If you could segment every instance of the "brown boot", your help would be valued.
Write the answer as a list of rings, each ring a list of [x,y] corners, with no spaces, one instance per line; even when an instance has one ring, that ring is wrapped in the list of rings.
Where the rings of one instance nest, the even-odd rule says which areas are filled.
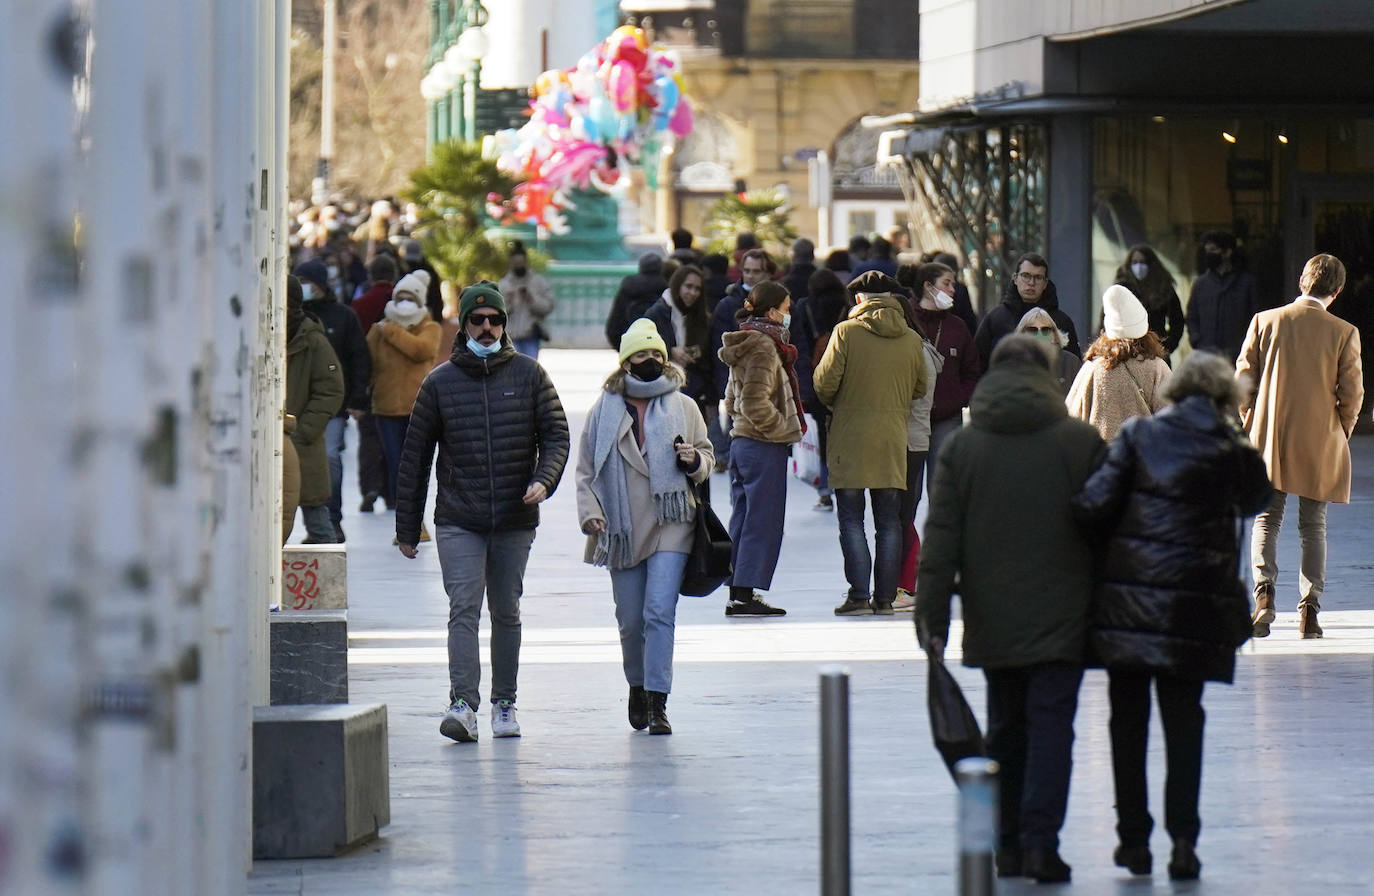
[[[1319,639],[1323,637],[1323,631],[1317,621],[1318,611],[1309,607],[1299,607],[1299,631],[1301,639]]]
[[[1260,582],[1255,585],[1255,608],[1252,620],[1252,633],[1254,638],[1264,638],[1270,634],[1271,624],[1276,619],[1276,613],[1274,607],[1274,584],[1269,582]]]

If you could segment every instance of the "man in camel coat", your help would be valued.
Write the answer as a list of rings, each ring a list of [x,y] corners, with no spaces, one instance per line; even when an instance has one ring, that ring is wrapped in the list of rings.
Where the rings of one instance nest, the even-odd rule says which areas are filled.
[[[1269,507],[1255,519],[1251,549],[1256,585],[1253,635],[1258,638],[1267,636],[1274,618],[1277,542],[1288,493],[1298,495],[1301,554],[1299,582],[1299,632],[1303,639],[1323,637],[1317,618],[1325,582],[1327,503],[1349,503],[1351,484],[1351,456],[1348,442],[1364,398],[1358,330],[1326,310],[1345,285],[1345,268],[1336,257],[1323,254],[1308,260],[1299,282],[1303,294],[1284,307],[1259,313],[1251,320],[1237,364],[1237,375],[1253,379],[1241,411],[1242,423],[1266,462],[1275,491]]]

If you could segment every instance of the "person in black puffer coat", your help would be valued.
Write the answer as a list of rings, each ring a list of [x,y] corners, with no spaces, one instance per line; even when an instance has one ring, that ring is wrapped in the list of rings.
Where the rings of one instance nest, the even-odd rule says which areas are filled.
[[[434,450],[437,444],[436,544],[450,607],[448,646],[451,702],[440,728],[442,734],[458,741],[476,741],[480,671],[478,627],[484,591],[491,616],[492,730],[495,737],[519,736],[514,707],[521,635],[519,609],[524,573],[539,517],[538,505],[556,490],[569,456],[570,438],[566,417],[553,384],[536,360],[517,353],[505,331],[505,302],[495,284],[485,281],[464,289],[459,300],[464,331],[449,360],[428,373],[416,397],[402,451],[397,486],[396,541],[403,556],[416,557]]]
[[[605,324],[605,335],[611,348],[618,350],[621,338],[632,322],[644,316],[648,309],[659,300],[669,285],[663,274],[662,259],[653,253],[639,258],[638,273],[624,278],[615,296]]]
[[[1229,361],[1208,353],[1194,352],[1179,365],[1163,392],[1172,405],[1152,416],[1130,419],[1110,446],[1106,461],[1088,480],[1072,505],[1081,525],[1095,531],[1114,525],[1103,548],[1089,631],[1091,649],[1109,671],[1113,759],[1119,839],[1115,863],[1138,874],[1150,873],[1149,838],[1153,825],[1145,789],[1150,683],[1155,681],[1167,747],[1166,826],[1174,844],[1169,873],[1175,879],[1196,879],[1201,868],[1194,849],[1200,826],[1198,814],[1204,716],[1200,701],[1205,681],[1232,682],[1236,650],[1250,635],[1250,609],[1245,586],[1238,576],[1241,522],[1266,508],[1272,492],[1264,461],[1240,429],[1236,411],[1241,396]]]

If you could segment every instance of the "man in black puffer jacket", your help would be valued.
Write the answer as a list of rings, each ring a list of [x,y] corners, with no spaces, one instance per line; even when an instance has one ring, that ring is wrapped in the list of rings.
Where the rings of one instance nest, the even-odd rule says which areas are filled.
[[[521,633],[519,606],[525,568],[539,518],[538,505],[556,489],[568,459],[570,442],[567,420],[552,382],[536,360],[517,353],[504,331],[507,308],[495,284],[485,281],[466,288],[459,298],[463,331],[448,362],[436,367],[424,380],[415,402],[401,456],[397,488],[396,539],[402,555],[416,557],[434,450],[439,446],[435,513],[436,541],[444,584],[451,604],[448,638],[450,705],[439,730],[460,743],[476,741],[480,675],[478,627],[484,592],[491,617],[492,727],[494,737],[520,736],[514,708]]]
[[[975,332],[974,341],[979,351],[983,369],[988,370],[992,351],[1000,340],[1014,332],[1022,317],[1034,307],[1040,307],[1049,313],[1056,325],[1068,338],[1067,350],[1081,357],[1082,353],[1073,320],[1059,308],[1057,289],[1048,276],[1048,261],[1038,254],[1026,253],[1019,258],[1012,278],[1005,286],[1002,301],[987,314]]]

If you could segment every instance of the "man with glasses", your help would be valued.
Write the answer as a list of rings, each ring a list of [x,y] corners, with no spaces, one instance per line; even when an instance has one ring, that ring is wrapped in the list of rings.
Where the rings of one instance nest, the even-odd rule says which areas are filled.
[[[1001,303],[990,311],[979,326],[975,335],[975,343],[980,353],[983,369],[987,369],[992,350],[1001,339],[1014,332],[1026,313],[1036,307],[1042,308],[1050,315],[1054,322],[1068,337],[1068,343],[1064,348],[1077,356],[1082,356],[1073,320],[1060,309],[1055,285],[1048,277],[1048,263],[1043,256],[1033,253],[1025,253],[1018,260],[1013,278],[1006,285]]]
[[[397,490],[396,535],[400,552],[409,559],[416,558],[433,456],[438,445],[435,541],[450,608],[448,631],[450,705],[440,726],[441,733],[459,742],[477,741],[480,673],[478,627],[484,592],[491,617],[492,731],[494,737],[520,736],[515,708],[521,629],[519,607],[525,569],[539,519],[538,506],[556,489],[569,456],[569,428],[553,383],[536,360],[517,353],[505,330],[507,319],[505,301],[494,283],[484,281],[464,289],[459,300],[463,330],[448,362],[438,366],[425,378],[415,402],[401,458]]]

